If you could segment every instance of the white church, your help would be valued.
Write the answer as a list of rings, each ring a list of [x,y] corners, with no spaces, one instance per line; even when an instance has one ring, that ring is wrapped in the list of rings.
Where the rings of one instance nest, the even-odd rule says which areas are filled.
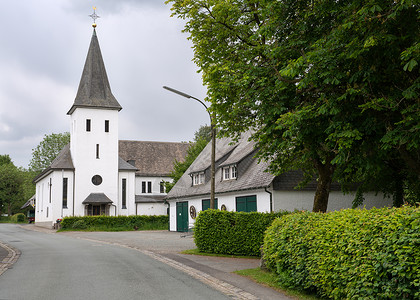
[[[172,180],[169,175],[173,167],[174,160],[183,161],[190,144],[185,143],[130,141],[118,140],[118,117],[121,106],[112,93],[102,57],[94,24],[93,33],[77,94],[73,104],[67,113],[70,117],[70,144],[64,147],[52,164],[35,178],[36,189],[35,222],[38,225],[51,227],[60,219],[67,216],[107,215],[111,216],[126,215],[166,215],[168,206],[164,199],[166,195],[163,182]]]

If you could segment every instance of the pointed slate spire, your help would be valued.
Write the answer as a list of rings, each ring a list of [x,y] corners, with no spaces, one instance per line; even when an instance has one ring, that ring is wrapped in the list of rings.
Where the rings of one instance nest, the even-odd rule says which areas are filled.
[[[84,107],[121,110],[122,108],[112,93],[107,76],[98,41],[95,28],[94,28],[92,37],[84,68],[75,100],[71,108],[67,114],[72,114],[77,107]]]

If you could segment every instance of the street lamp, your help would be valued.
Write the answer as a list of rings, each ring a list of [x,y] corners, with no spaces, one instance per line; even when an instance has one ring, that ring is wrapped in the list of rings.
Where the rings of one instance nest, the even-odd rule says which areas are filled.
[[[167,90],[172,92],[189,99],[193,99],[201,103],[205,108],[209,115],[210,119],[211,137],[212,141],[211,148],[211,180],[210,201],[210,208],[215,208],[215,154],[216,134],[214,118],[210,112],[208,108],[204,102],[197,98],[185,93],[169,87],[165,86],[162,87]]]

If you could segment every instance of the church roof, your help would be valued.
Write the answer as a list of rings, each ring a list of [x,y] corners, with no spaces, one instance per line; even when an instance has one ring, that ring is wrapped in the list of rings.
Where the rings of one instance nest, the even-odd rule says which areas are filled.
[[[67,114],[72,114],[77,107],[111,109],[121,110],[122,108],[112,93],[108,79],[99,44],[95,29],[94,29],[89,49],[84,67],[77,94],[74,102]]]
[[[56,158],[52,161],[51,165],[49,166],[36,176],[33,182],[36,182],[47,174],[55,170],[74,170],[74,167],[70,151],[70,144],[67,144],[59,153]]]
[[[174,160],[183,161],[190,146],[190,143],[162,142],[138,141],[119,140],[119,156],[125,161],[130,161],[137,169],[136,175],[147,176],[168,176],[172,172]]]

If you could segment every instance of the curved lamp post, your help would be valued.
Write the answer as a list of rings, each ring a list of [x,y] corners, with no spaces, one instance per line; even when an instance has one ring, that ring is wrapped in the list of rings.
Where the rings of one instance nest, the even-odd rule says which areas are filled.
[[[193,99],[201,103],[205,108],[209,115],[210,119],[211,137],[212,141],[211,148],[211,180],[210,201],[210,208],[213,209],[217,209],[217,207],[215,207],[215,153],[216,135],[214,117],[213,117],[205,103],[199,99],[183,92],[177,90],[166,86],[163,86],[163,88],[171,92],[172,92],[189,99]]]

